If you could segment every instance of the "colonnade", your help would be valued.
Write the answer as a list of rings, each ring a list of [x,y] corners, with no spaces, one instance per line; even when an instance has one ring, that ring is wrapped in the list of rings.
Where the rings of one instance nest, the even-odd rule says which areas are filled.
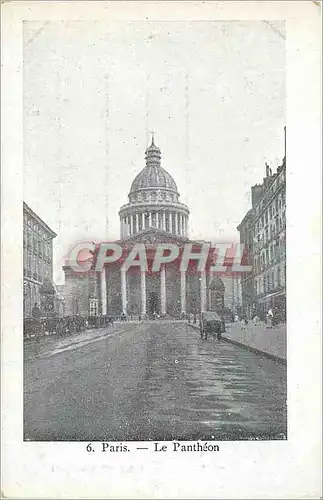
[[[188,215],[174,210],[152,210],[150,211],[140,212],[125,216],[121,218],[122,236],[125,237],[133,235],[146,228],[153,227],[174,234],[182,236],[187,236],[188,230]]]
[[[165,266],[162,266],[160,270],[160,309],[161,315],[167,315],[167,299],[166,276]],[[126,270],[122,267],[120,270],[121,296],[122,310],[123,314],[127,314],[128,295],[127,284]],[[147,312],[146,281],[146,271],[140,271],[140,292],[141,316],[145,316]],[[200,272],[199,278],[200,284],[200,308],[201,312],[206,311],[207,301],[206,272]],[[181,314],[186,314],[186,271],[180,271],[180,294]],[[107,303],[106,299],[107,295],[105,271],[103,270],[101,274],[101,284],[102,310],[103,315],[107,315]]]

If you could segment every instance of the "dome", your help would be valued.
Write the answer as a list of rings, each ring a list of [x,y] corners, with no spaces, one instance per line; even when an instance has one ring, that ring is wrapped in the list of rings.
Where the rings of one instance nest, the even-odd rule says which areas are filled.
[[[152,137],[152,142],[145,152],[145,157],[146,165],[137,175],[132,182],[128,198],[129,202],[121,207],[119,211],[120,223],[120,231],[121,239],[127,238],[140,233],[151,228],[182,237],[187,238],[187,233],[189,213],[188,207],[179,200],[180,196],[175,182],[171,175],[161,166],[161,149],[154,144],[154,137]]]
[[[164,188],[177,192],[177,187],[175,182],[171,175],[167,171],[161,167],[155,168],[157,167],[146,166],[135,178],[131,186],[130,193],[131,193],[147,188],[155,188],[159,189]]]
[[[147,148],[145,153],[146,161],[146,167],[137,175],[132,183],[129,194],[148,188],[159,189],[164,189],[171,190],[177,193],[177,187],[175,182],[171,175],[166,170],[161,167],[161,149],[155,145],[153,136],[151,145]]]

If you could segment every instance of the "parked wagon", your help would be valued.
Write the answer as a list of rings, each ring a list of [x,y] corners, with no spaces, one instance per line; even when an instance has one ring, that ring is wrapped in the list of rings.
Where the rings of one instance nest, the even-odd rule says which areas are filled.
[[[220,317],[218,313],[214,311],[207,311],[200,314],[200,330],[201,338],[207,339],[209,334],[216,335],[218,340],[222,339],[221,338],[221,334],[225,331],[225,326],[224,319]]]

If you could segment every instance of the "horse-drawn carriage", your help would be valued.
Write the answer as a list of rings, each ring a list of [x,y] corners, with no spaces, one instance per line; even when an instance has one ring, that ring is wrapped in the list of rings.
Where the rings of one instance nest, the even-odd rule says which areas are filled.
[[[209,334],[216,335],[218,340],[222,339],[221,338],[221,334],[225,331],[225,324],[224,319],[220,317],[218,313],[214,311],[207,311],[201,313],[199,318],[200,326],[200,330],[201,338],[207,339]]]

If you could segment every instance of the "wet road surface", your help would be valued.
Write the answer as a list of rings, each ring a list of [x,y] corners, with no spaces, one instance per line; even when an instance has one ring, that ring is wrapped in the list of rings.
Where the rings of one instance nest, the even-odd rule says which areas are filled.
[[[24,440],[104,440],[108,441],[143,440],[278,439],[286,438],[286,367],[276,362],[226,342],[214,339],[200,340],[198,333],[190,326],[180,322],[155,322],[140,324],[131,323],[63,338],[45,338],[38,344],[34,341],[26,342],[24,368]]]

